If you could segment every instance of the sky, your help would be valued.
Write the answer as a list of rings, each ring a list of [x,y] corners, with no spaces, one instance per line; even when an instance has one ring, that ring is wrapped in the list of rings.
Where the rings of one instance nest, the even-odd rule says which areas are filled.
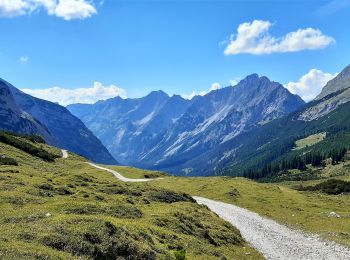
[[[116,96],[135,98],[145,96],[151,91],[161,89],[170,95],[179,94],[187,98],[205,94],[214,89],[235,84],[249,74],[258,73],[282,84],[293,93],[298,94],[306,101],[312,100],[326,83],[350,63],[350,28],[349,24],[350,0],[293,0],[248,1],[154,0],[124,1],[114,0],[0,0],[0,77],[30,94],[65,105],[78,102],[91,103]]]

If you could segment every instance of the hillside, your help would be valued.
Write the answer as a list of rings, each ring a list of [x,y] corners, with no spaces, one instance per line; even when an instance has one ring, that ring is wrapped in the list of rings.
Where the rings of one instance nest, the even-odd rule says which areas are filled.
[[[12,111],[12,116],[11,120],[8,116],[0,123],[0,129],[12,131],[24,134],[40,134],[49,144],[67,149],[97,162],[109,164],[117,164],[116,160],[114,159],[103,145],[81,121],[70,113],[67,109],[57,104],[30,96],[22,92],[4,80],[0,79],[0,84],[2,89],[6,88],[0,95],[2,99],[10,99],[11,109],[6,109],[6,111]],[[2,109],[6,108],[2,104]],[[15,120],[13,115],[17,115]]]
[[[260,179],[268,176],[269,178],[288,170],[292,169],[307,170],[307,165],[320,166],[324,164],[337,164],[345,154],[344,151],[348,150],[350,146],[349,133],[350,135],[350,113],[349,115],[350,102],[331,103],[341,97],[350,97],[344,90],[340,90],[320,99],[310,102],[304,107],[299,110],[279,119],[277,119],[251,131],[243,134],[227,143],[226,147],[220,147],[210,152],[213,154],[228,154],[227,158],[219,163],[217,174],[240,176],[244,175],[250,178]],[[313,136],[323,136],[316,142],[312,143],[308,143],[302,147],[297,144],[304,140],[312,139]],[[341,78],[332,80],[339,83],[344,77],[346,70],[337,76]],[[306,114],[311,115],[310,111],[318,117],[305,119]],[[325,105],[328,109],[322,109]],[[229,151],[235,151],[231,155]],[[347,84],[346,80],[343,84]]]
[[[22,110],[16,103],[10,89],[9,85],[5,82],[0,79],[0,129],[8,131],[12,131],[20,133],[25,133],[29,134],[38,133],[43,136],[48,140],[52,140],[52,137],[47,128],[44,126],[37,120],[27,113]]]
[[[175,95],[170,97],[161,91],[151,92],[148,96],[137,99],[126,99],[116,98],[90,105],[77,104],[68,106],[69,110],[83,121],[95,135],[99,137],[111,153],[121,162],[130,165],[146,168],[164,170],[177,175],[204,175],[213,174],[217,164],[226,156],[221,154],[207,154],[213,149],[224,146],[237,136],[251,129],[299,109],[304,103],[300,97],[291,94],[281,84],[271,81],[267,78],[254,74],[247,77],[235,86],[231,86],[213,91],[204,96],[196,96],[191,100],[187,100]]]
[[[17,142],[4,142],[0,137],[0,158],[12,158],[17,164],[0,166],[0,203],[2,210],[0,214],[1,231],[0,238],[0,259],[43,259],[176,259],[181,259],[185,255],[189,259],[261,259],[260,255],[243,240],[238,230],[219,218],[205,207],[198,205],[186,194],[148,184],[123,183],[114,178],[111,174],[99,171],[87,164],[85,159],[69,152],[68,159],[58,158],[53,161],[47,161],[35,155],[34,151],[23,147],[34,147],[55,157],[61,157],[61,150],[46,145],[33,138],[12,136],[8,139],[16,139]]]

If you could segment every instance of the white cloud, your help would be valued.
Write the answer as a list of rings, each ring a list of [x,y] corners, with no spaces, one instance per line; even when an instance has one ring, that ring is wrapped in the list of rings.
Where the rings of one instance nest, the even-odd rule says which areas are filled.
[[[214,83],[212,83],[211,88],[210,87],[209,92],[211,92],[211,91],[220,89],[221,87],[220,83],[216,82]]]
[[[100,82],[95,82],[93,86],[89,88],[65,89],[67,88],[56,87],[45,89],[20,89],[24,92],[30,95],[53,102],[57,102],[61,105],[65,106],[76,103],[81,103],[92,104],[100,100],[104,100],[118,96],[125,98],[126,96],[126,92],[125,90],[114,85],[104,86]]]
[[[20,57],[20,62],[23,64],[28,62],[29,61],[29,57],[25,56],[21,56],[23,57]]]
[[[190,99],[189,100],[196,96],[203,96],[209,93],[210,92],[221,88],[221,87],[220,83],[216,82],[214,83],[212,83],[212,84],[208,91],[202,91],[198,93],[195,91],[194,91],[190,94],[182,94],[181,96],[186,99]]]
[[[241,77],[237,77],[229,81],[230,86],[235,86],[240,82],[242,78]]]
[[[0,17],[13,17],[31,14],[33,12],[42,8],[46,10],[49,15],[54,15],[62,18],[66,20],[77,19],[83,19],[88,18],[97,13],[97,11],[94,6],[93,3],[87,0],[0,0]]]
[[[26,13],[29,7],[29,5],[27,1],[21,0],[0,0],[0,16],[3,17],[13,17],[23,15]]]
[[[64,18],[65,20],[78,19],[82,19],[87,18],[92,16],[92,15],[97,13],[96,9],[89,3],[84,0],[60,0],[59,4],[56,6],[55,13],[56,16]]]
[[[327,82],[337,76],[338,73],[332,74],[323,72],[323,71],[316,69],[311,69],[308,73],[304,75],[296,82],[290,82],[285,85],[285,86],[291,93],[299,95],[302,99],[306,101],[310,101],[316,97],[321,91],[324,86],[325,86]]]
[[[225,55],[231,55],[242,54],[242,53],[258,55],[276,53],[295,52],[305,50],[309,50],[322,49],[336,41],[332,38],[325,35],[318,29],[311,28],[299,29],[297,31],[288,33],[284,36],[279,38],[274,37],[269,34],[269,30],[272,25],[269,21],[255,20],[249,24],[249,22],[240,24],[237,30],[237,35],[231,35],[231,39],[224,52]]]

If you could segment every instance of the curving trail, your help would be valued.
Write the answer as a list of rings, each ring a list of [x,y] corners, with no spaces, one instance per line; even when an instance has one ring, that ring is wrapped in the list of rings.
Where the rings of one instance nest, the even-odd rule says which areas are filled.
[[[118,172],[110,169],[99,166],[93,163],[91,163],[89,162],[88,164],[98,169],[106,171],[112,173],[115,177],[121,181],[126,182],[147,182],[157,180],[163,179],[164,178],[147,179],[133,179],[127,178],[123,176]]]
[[[242,235],[246,241],[250,242],[252,246],[262,253],[266,259],[287,260],[346,260],[350,259],[350,249],[332,242],[323,240],[314,235],[308,235],[299,231],[293,230],[270,219],[262,217],[252,211],[229,204],[200,197],[194,197],[197,203],[205,205],[212,211],[239,229]]]
[[[277,260],[350,260],[350,249],[333,242],[323,240],[314,235],[308,235],[299,231],[293,230],[270,219],[262,217],[256,213],[243,208],[238,207],[234,205],[199,197],[192,197],[200,204],[206,205],[211,211],[215,212],[218,216],[227,221],[240,230],[242,235],[246,241],[263,254],[266,259]],[[116,171],[102,167],[92,163],[89,163],[92,167],[112,173],[119,180],[125,182],[147,182],[162,179],[164,178],[150,179],[132,179],[126,178]]]

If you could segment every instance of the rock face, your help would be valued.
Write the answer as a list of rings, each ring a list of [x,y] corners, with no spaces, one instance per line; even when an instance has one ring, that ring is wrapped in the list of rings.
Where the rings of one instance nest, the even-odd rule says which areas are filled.
[[[0,129],[7,131],[16,132],[22,134],[33,134],[38,133],[47,139],[52,140],[52,137],[46,128],[39,121],[35,119],[29,114],[20,109],[15,102],[8,83],[0,79]]]
[[[309,121],[317,119],[325,115],[339,107],[341,105],[346,103],[350,101],[350,64],[339,74],[333,79],[328,82],[322,91],[310,105],[299,117],[300,120]]]
[[[100,101],[93,105],[79,104],[68,106],[68,109],[85,123],[100,139],[112,154],[117,155],[118,161],[124,164],[141,165],[141,157],[160,142],[169,130],[175,121],[184,113],[190,102],[178,96],[170,97],[162,91],[154,91],[145,97],[137,99],[128,99],[124,100],[118,97],[104,101]]]
[[[113,164],[117,163],[104,146],[80,120],[74,116],[65,108],[57,104],[35,98],[22,92],[3,80],[0,80],[1,91],[0,96],[2,121],[1,119],[0,128],[2,129],[25,134],[41,134],[48,144],[72,151],[98,163]]]
[[[322,90],[320,94],[316,97],[316,100],[319,100],[325,97],[330,94],[343,90],[350,88],[350,65],[347,66],[347,67],[342,70],[342,72],[337,75],[334,79],[330,80]]]
[[[161,91],[151,93],[146,97],[138,99],[126,99],[116,98],[90,105],[75,104],[68,107],[71,112],[82,120],[100,139],[114,156],[122,163],[136,166],[166,170],[175,174],[184,174],[201,175],[204,168],[214,170],[216,161],[221,158],[206,157],[207,152],[221,146],[241,133],[279,117],[294,111],[305,104],[300,97],[293,95],[280,84],[275,82],[271,82],[268,78],[254,74],[247,77],[237,85],[213,91],[204,96],[198,96],[189,101],[177,96],[170,97]]]

